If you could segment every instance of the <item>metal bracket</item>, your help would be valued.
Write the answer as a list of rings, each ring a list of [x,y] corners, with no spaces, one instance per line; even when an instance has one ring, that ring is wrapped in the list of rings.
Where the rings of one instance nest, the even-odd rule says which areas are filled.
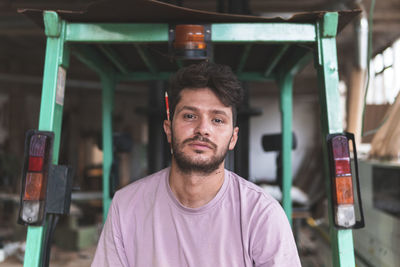
[[[54,11],[44,11],[43,14],[45,28],[45,32],[46,36],[51,37],[59,37],[61,33],[62,24],[60,19],[59,18],[58,14]]]
[[[320,28],[321,32],[321,36],[324,38],[332,38],[336,37],[337,33],[338,20],[338,16],[339,16],[337,12],[329,12],[324,15],[322,19],[322,27]]]
[[[59,214],[64,215],[69,214],[71,200],[72,182],[72,169],[69,167],[61,165],[50,165],[47,189],[46,209],[46,213]]]

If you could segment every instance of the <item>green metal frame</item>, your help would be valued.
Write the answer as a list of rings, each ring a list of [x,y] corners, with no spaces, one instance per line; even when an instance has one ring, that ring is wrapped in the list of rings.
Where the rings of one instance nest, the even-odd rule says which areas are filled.
[[[282,166],[284,166],[282,170],[282,205],[291,225],[292,223],[292,201],[291,197],[292,177],[292,159],[291,155],[292,147],[292,121],[293,83],[293,75],[290,73],[285,73],[279,78],[280,94],[281,125],[282,131]]]
[[[103,222],[105,222],[111,202],[110,193],[110,175],[111,167],[113,159],[113,150],[112,123],[112,115],[114,99],[114,91],[116,83],[115,76],[108,76],[102,75],[101,79],[102,83],[102,97],[103,135],[102,141],[103,143]]]
[[[292,137],[293,76],[314,56],[319,80],[323,134],[343,131],[341,121],[338,87],[338,77],[335,39],[338,20],[338,13],[326,13],[317,23],[217,23],[211,24],[211,43],[241,43],[245,44],[237,69],[238,78],[245,81],[277,81],[280,88],[280,104],[282,120],[283,194],[283,207],[291,223],[292,216],[292,203],[290,194],[292,181],[292,161],[291,157]],[[53,162],[57,164],[61,127],[62,105],[56,104],[56,88],[59,66],[68,68],[69,48],[76,57],[99,75],[102,83],[103,127],[103,150],[104,154],[103,173],[103,215],[105,220],[111,201],[109,191],[109,178],[112,161],[112,116],[115,83],[126,81],[167,80],[172,73],[159,71],[154,61],[142,44],[168,42],[168,32],[169,28],[167,24],[134,23],[71,23],[61,20],[55,12],[45,10],[44,15],[47,44],[39,129],[55,131]],[[332,214],[330,214],[330,231],[332,243],[333,266],[354,266],[354,250],[351,230],[335,230],[332,223]],[[244,67],[254,43],[273,43],[281,46],[269,66],[258,72],[246,72]],[[39,266],[45,227],[28,227],[27,245],[24,266]],[[147,67],[147,72],[133,72],[128,69],[122,60],[109,45],[114,43],[131,43]],[[327,150],[324,151],[327,191],[330,195]],[[317,49],[313,52],[294,46],[296,44],[314,44]],[[289,49],[295,52],[291,59],[282,63],[282,59]],[[94,50],[88,44],[96,44],[98,49]],[[177,61],[178,66],[182,63]]]
[[[321,116],[322,134],[323,138],[332,133],[343,132],[341,111],[339,107],[340,103],[340,97],[338,89],[338,68],[337,61],[336,40],[335,40],[338,21],[338,13],[328,13],[316,24],[317,40],[317,54],[315,57],[315,63],[318,75],[320,90],[320,100]],[[333,266],[355,266],[354,252],[352,230],[336,230],[333,226],[333,214],[328,211],[330,224],[330,234],[332,250]],[[331,194],[331,190],[328,157],[327,146],[323,143],[324,162],[326,182],[326,187],[328,198],[328,210],[332,211]]]
[[[57,90],[58,77],[60,68],[68,69],[69,63],[69,48],[65,44],[65,35],[66,23],[59,20],[56,13],[45,13],[44,17],[45,31],[47,38],[46,56],[45,61],[43,81],[41,104],[38,130],[53,131],[55,139],[53,149],[53,156],[52,163],[57,165],[59,153],[61,130],[61,126],[63,106],[57,103],[57,97],[63,98],[63,92],[58,92],[60,94],[57,96]],[[47,218],[44,226],[28,226],[24,264],[27,267],[34,266],[39,266],[41,263],[41,253],[43,246],[45,232],[47,223]]]

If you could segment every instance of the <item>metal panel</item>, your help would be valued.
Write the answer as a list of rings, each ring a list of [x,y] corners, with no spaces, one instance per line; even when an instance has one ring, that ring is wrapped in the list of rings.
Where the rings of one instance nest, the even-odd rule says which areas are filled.
[[[60,141],[64,91],[63,84],[58,84],[59,78],[64,79],[64,70],[68,67],[69,61],[69,51],[64,45],[65,22],[59,20],[57,13],[53,12],[44,12],[44,20],[46,29],[47,39],[46,53],[43,80],[42,96],[41,103],[39,121],[39,130],[53,131],[55,135],[53,150],[53,156],[52,163],[56,165],[58,161]],[[28,226],[26,245],[26,251],[24,261],[24,266],[28,267],[39,266],[41,262],[41,253],[43,249],[43,244],[46,226]]]
[[[386,177],[381,176],[383,170],[392,172],[396,180],[400,178],[398,174],[400,171],[400,165],[384,162],[380,162],[372,160],[359,160],[359,173],[362,178],[361,189],[361,194],[363,198],[363,206],[365,217],[367,223],[365,228],[354,231],[354,242],[356,254],[356,264],[359,266],[367,266],[392,267],[397,266],[400,261],[400,223],[399,218],[382,210],[377,208],[374,197],[376,195],[374,191],[374,178],[377,178],[388,186],[397,184],[386,184]],[[395,201],[390,201],[389,206],[396,207]]]

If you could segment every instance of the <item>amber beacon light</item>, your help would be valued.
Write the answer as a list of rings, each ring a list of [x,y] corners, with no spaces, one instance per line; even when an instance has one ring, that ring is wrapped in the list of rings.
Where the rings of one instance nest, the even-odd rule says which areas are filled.
[[[354,135],[350,133],[329,134],[327,139],[330,162],[331,177],[332,199],[332,208],[334,223],[337,228],[353,228],[355,229],[364,227],[364,219],[361,199],[358,173],[357,154],[355,144]],[[353,178],[355,178],[355,186],[357,190],[359,213],[360,220],[356,220],[356,210],[353,183]],[[349,141],[351,141],[353,145],[354,163],[354,172],[352,169],[349,145]]]
[[[182,24],[180,25],[176,25],[171,27],[170,33],[173,33],[170,36],[170,41],[172,42],[172,46],[174,57],[180,59],[187,59],[192,60],[201,59],[208,59],[210,52],[210,44],[208,43],[211,37],[210,27],[206,25]]]

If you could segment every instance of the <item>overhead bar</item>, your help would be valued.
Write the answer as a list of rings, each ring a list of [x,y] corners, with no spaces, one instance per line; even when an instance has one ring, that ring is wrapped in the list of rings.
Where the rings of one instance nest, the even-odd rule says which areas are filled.
[[[301,42],[316,42],[316,36],[315,25],[304,23],[215,23],[211,25],[212,36],[211,41],[216,42],[244,43],[259,42],[277,43],[288,42],[298,43]],[[168,24],[162,24],[138,23],[134,24],[122,23],[67,23],[66,38],[66,42],[90,42],[115,43],[130,42],[143,43],[164,42],[168,42]]]

